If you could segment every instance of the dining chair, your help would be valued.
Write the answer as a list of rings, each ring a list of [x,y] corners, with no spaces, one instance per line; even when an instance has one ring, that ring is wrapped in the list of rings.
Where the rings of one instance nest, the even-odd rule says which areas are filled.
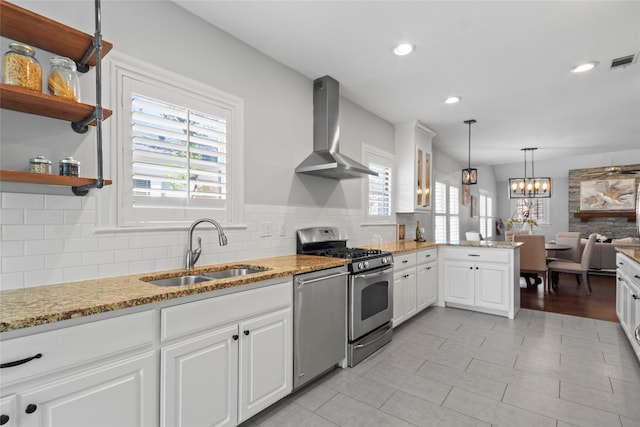
[[[536,276],[541,275],[545,287],[548,287],[548,281],[546,257],[545,244],[545,239],[544,235],[514,234],[514,242],[521,242],[524,244],[520,246],[520,274],[525,273],[525,280],[527,274],[532,274]]]
[[[552,261],[547,266],[548,270],[548,274],[551,278],[551,285],[555,287],[556,286],[555,282],[557,275],[554,273],[567,273],[579,275],[581,274],[587,295],[591,295],[592,289],[589,281],[588,272],[590,265],[591,255],[597,235],[594,233],[589,236],[579,262],[572,261],[568,260],[564,261]]]
[[[578,263],[581,261],[581,240],[579,232],[565,232],[557,232],[555,244],[571,246],[572,249],[560,251],[548,251],[547,262],[558,261],[566,261],[566,260]],[[575,274],[577,284],[581,284],[580,278],[580,274]]]

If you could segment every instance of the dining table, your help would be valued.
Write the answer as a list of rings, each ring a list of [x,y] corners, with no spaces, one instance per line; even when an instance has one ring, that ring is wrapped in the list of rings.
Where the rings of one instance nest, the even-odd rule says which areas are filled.
[[[573,246],[560,244],[549,242],[550,243],[545,243],[545,250],[550,251],[561,251],[570,250]]]

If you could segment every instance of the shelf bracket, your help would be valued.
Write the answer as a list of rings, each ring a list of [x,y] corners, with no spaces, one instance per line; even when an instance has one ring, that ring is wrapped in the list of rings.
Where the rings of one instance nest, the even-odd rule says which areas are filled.
[[[76,62],[77,70],[78,72],[83,73],[87,73],[90,69],[90,65],[89,67],[88,62],[91,56],[96,52],[95,39],[95,37],[90,47],[88,48],[83,57],[80,61]]]
[[[78,122],[72,122],[71,125],[72,129],[77,133],[83,134],[87,132],[89,128],[89,124],[95,120],[97,120],[97,116],[102,117],[102,110],[100,107],[100,111],[98,114],[98,107],[97,105],[92,114],[84,119]]]

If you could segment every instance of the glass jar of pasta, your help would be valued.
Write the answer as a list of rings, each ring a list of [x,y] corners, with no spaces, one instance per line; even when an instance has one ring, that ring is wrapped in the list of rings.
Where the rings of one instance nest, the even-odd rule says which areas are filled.
[[[9,44],[9,51],[6,52],[3,58],[3,75],[2,79],[3,83],[17,86],[40,92],[42,91],[42,73],[40,65],[35,56],[35,50],[30,46],[15,42]]]
[[[77,73],[77,68],[75,62],[69,58],[56,56],[49,59],[50,70],[48,78],[48,92],[52,95],[80,102],[80,94],[79,81]]]

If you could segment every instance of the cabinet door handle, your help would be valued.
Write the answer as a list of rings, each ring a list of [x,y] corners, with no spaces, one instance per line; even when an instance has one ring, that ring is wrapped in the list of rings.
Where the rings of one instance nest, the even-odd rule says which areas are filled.
[[[233,336],[232,334],[232,338],[233,340],[237,340],[239,339],[239,335],[238,334],[234,334]]]
[[[8,415],[4,414],[0,415],[0,425],[4,425],[9,422],[10,418]]]
[[[34,413],[37,409],[37,405],[33,404],[28,404],[25,410],[25,412],[28,414]]]
[[[410,274],[405,274],[404,273],[403,278],[407,278],[410,277]]]
[[[639,279],[640,279],[640,276],[636,274],[635,276],[634,274],[634,278]]]
[[[248,336],[250,333],[250,331],[248,330],[246,330],[243,332],[245,336]]]
[[[0,364],[0,368],[8,368],[18,366],[29,362],[32,360],[41,358],[43,355],[39,353],[35,355],[34,356],[19,360],[11,362],[8,362]]]
[[[430,266],[428,268],[427,266],[425,270],[429,270],[433,267]]]
[[[467,254],[469,256],[474,257],[478,257],[481,255],[479,254]]]
[[[640,299],[640,296],[635,294],[632,294],[633,299],[637,300]]]
[[[404,264],[408,263],[408,260],[403,260],[402,263]]]
[[[480,268],[476,266],[475,269],[478,270]]]
[[[425,254],[425,257],[428,258],[432,255],[430,254]]]

